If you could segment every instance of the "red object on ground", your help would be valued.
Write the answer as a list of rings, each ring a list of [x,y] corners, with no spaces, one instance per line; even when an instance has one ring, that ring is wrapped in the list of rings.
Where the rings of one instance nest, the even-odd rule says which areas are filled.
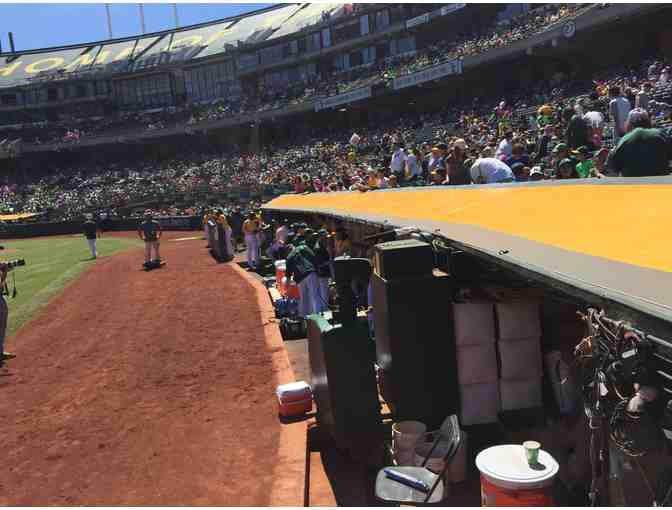
[[[482,506],[509,507],[551,507],[555,506],[551,486],[529,490],[518,490],[502,488],[492,483],[485,477],[481,474],[480,478],[481,482]]]
[[[7,342],[17,356],[0,373],[0,420],[3,463],[0,468],[0,506],[37,506],[60,505],[113,506],[235,505],[240,506],[303,505],[306,450],[305,423],[282,425],[277,418],[276,386],[294,380],[265,287],[234,264],[217,264],[204,249],[202,240],[178,241],[169,240],[195,235],[189,232],[165,233],[160,251],[171,262],[160,271],[145,272],[141,268],[142,248],[99,260]]]
[[[311,411],[313,398],[310,386],[304,381],[298,381],[296,382],[278,386],[276,392],[279,404],[279,414],[283,417],[291,417],[300,416]]]

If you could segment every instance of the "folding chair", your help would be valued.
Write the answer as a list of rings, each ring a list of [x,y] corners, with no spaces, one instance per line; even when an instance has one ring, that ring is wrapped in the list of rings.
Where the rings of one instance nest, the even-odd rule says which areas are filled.
[[[445,419],[421,467],[405,466],[392,466],[381,469],[378,473],[375,488],[376,497],[382,501],[400,504],[413,505],[433,504],[441,502],[444,498],[444,487],[443,478],[449,466],[461,444],[462,438],[458,419],[456,415],[451,415]],[[449,443],[446,453],[443,459],[444,465],[440,473],[436,474],[429,470],[426,465],[437,446],[442,440]],[[388,477],[385,470],[390,469],[397,473],[422,481],[430,488],[428,492],[417,489]]]

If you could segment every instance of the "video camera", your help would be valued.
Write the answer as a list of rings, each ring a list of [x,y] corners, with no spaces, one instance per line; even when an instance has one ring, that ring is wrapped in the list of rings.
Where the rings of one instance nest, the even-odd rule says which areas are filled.
[[[1,262],[0,263],[0,267],[2,267],[7,270],[11,270],[17,267],[25,266],[27,264],[26,263],[25,259],[14,259],[16,260],[12,260]]]

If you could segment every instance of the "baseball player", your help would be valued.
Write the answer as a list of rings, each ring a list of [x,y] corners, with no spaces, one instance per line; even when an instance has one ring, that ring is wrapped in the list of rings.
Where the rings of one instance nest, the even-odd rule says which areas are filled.
[[[223,209],[219,209],[217,213],[216,218],[217,223],[221,224],[224,231],[226,247],[228,253],[231,257],[235,256],[235,252],[233,246],[232,237],[232,230],[228,222],[227,217]]]
[[[0,357],[0,368],[4,365],[5,360],[13,359],[15,355],[11,353],[4,351],[4,344],[6,332],[8,315],[8,308],[7,303],[4,297],[4,294],[9,292],[6,289],[6,281],[8,269],[7,265],[0,263],[0,353],[2,353]]]
[[[94,220],[92,214],[86,214],[85,216],[86,220],[83,225],[83,231],[88,243],[92,258],[95,259],[97,258],[97,240],[100,236],[100,229],[98,225]]]
[[[152,250],[154,251],[155,255],[154,261],[159,262],[161,260],[159,251],[160,239],[162,231],[159,222],[154,219],[150,210],[146,210],[144,216],[144,221],[139,225],[138,232],[139,238],[145,242],[145,263],[146,265],[152,262]]]
[[[260,228],[259,221],[254,212],[250,212],[242,227],[245,237],[245,242],[247,250],[247,260],[249,268],[253,270],[256,269],[259,263],[259,239],[258,235]]]
[[[204,235],[205,239],[208,244],[207,247],[209,247],[209,241],[208,222],[210,218],[210,212],[207,208],[204,212],[203,219],[203,223]]]

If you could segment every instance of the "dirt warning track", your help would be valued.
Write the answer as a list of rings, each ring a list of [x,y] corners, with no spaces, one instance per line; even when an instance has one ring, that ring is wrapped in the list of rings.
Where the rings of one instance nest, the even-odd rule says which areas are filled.
[[[0,505],[232,505],[251,506],[303,504],[305,453],[305,424],[280,425],[273,393],[276,385],[293,377],[263,286],[232,264],[215,264],[200,240],[164,241],[161,248],[168,265],[152,272],[141,271],[142,253],[135,250],[100,260],[8,342],[18,357],[0,375],[0,420],[3,463],[0,467]]]

